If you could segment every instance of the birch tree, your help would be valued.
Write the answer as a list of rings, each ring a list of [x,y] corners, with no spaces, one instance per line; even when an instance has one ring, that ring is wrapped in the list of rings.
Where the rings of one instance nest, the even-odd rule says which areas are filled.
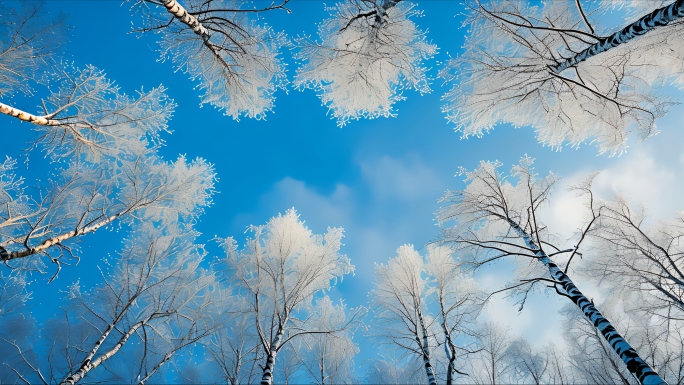
[[[429,81],[424,63],[436,53],[437,47],[426,40],[425,32],[419,29],[412,20],[422,14],[411,5],[400,0],[376,0],[370,1],[348,0],[328,9],[332,15],[320,24],[318,31],[318,41],[307,35],[295,38],[295,44],[299,50],[295,57],[304,63],[298,70],[294,83],[296,87],[313,89],[320,95],[323,105],[327,106],[333,118],[341,127],[351,120],[393,116],[393,105],[404,98],[401,92],[405,89],[414,89],[422,94],[430,92]]]
[[[449,81],[456,80],[451,91],[444,96],[447,119],[466,137],[473,135],[480,136],[498,123],[533,127],[542,143],[555,147],[568,143],[576,147],[584,142],[596,142],[600,152],[620,153],[625,149],[627,137],[633,132],[641,139],[657,134],[655,120],[665,114],[671,103],[668,97],[657,92],[666,81],[674,80],[677,85],[682,85],[684,70],[681,63],[684,54],[675,40],[683,33],[681,18],[684,14],[684,2],[632,2],[644,12],[635,20],[628,16],[628,24],[620,30],[607,26],[605,20],[620,17],[614,2],[553,1],[540,4],[515,1],[498,2],[473,0],[467,3],[469,12],[465,23],[470,30],[463,56],[451,61],[442,71],[442,76]]]
[[[266,356],[262,365],[261,384],[272,384],[277,354],[294,339],[309,335],[321,335],[332,336],[350,328],[362,314],[362,308],[352,310],[345,323],[327,328],[314,329],[308,321],[313,315],[310,311],[311,301],[324,290],[328,289],[334,281],[353,271],[349,258],[339,253],[342,234],[342,228],[329,228],[327,234],[315,235],[300,222],[295,211],[291,209],[284,215],[273,217],[265,226],[250,226],[250,230],[254,235],[243,250],[238,250],[236,243],[231,237],[225,241],[227,260],[232,276],[231,281],[239,284],[238,292],[245,297],[249,304],[259,342]]]
[[[683,380],[683,372],[682,327],[681,320],[669,320],[665,322],[644,313],[629,312],[625,314],[620,308],[628,303],[617,301],[611,296],[602,304],[609,308],[613,318],[620,320],[620,327],[643,355],[652,367],[657,367],[660,374],[669,384],[681,384]],[[569,362],[572,366],[573,376],[581,383],[608,383],[637,384],[637,380],[620,364],[620,359],[597,333],[595,329],[576,309],[567,307],[561,311],[565,315],[564,328],[564,335],[569,356]]]
[[[410,245],[404,245],[397,250],[397,256],[389,261],[387,265],[376,265],[375,284],[369,296],[375,319],[375,328],[371,332],[381,345],[393,349],[397,349],[421,361],[428,383],[433,384],[444,381],[449,384],[453,383],[455,374],[467,374],[457,369],[458,358],[471,350],[461,345],[455,339],[467,336],[480,308],[478,289],[471,279],[461,272],[451,250],[445,246],[429,245],[425,259]],[[445,377],[441,378],[442,373],[437,371],[438,364],[444,365]],[[436,354],[438,346],[444,351],[444,355]]]
[[[84,159],[90,162],[117,161],[121,158],[128,158],[140,156],[155,149],[161,142],[159,134],[164,131],[168,131],[168,122],[176,105],[165,95],[163,87],[154,88],[148,92],[139,91],[138,98],[133,98],[122,93],[116,85],[104,75],[103,71],[91,66],[80,69],[67,64],[61,64],[48,71],[48,75],[51,80],[47,97],[41,100],[42,111],[34,113],[0,102],[0,112],[26,122],[32,123],[31,127],[39,133],[33,145],[41,148],[52,160]]]
[[[261,119],[273,109],[276,90],[285,88],[287,83],[284,64],[279,56],[281,48],[288,45],[285,34],[273,31],[271,27],[259,24],[250,15],[259,12],[280,9],[288,11],[285,6],[289,0],[285,0],[279,4],[274,3],[263,9],[249,7],[249,3],[239,0],[190,0],[180,2],[176,0],[136,0],[134,9],[143,14],[143,25],[136,29],[137,32],[155,32],[160,34],[160,52],[162,60],[170,60],[177,69],[187,73],[192,80],[197,80],[202,91],[201,102],[213,105],[237,121],[242,116]]]
[[[445,366],[446,376],[444,380],[447,385],[454,383],[455,374],[469,376],[466,372],[457,369],[458,365],[464,363],[458,359],[473,353],[474,349],[455,342],[460,338],[474,335],[473,327],[475,319],[479,314],[484,302],[481,290],[471,277],[462,270],[449,247],[444,246],[428,245],[426,270],[429,275],[433,301],[437,304],[438,313],[437,318],[441,331],[437,339],[444,350],[446,362]]]
[[[397,256],[389,261],[387,265],[376,265],[374,288],[369,295],[372,308],[375,314],[377,333],[383,343],[391,347],[402,349],[422,360],[425,374],[430,385],[437,385],[430,349],[435,347],[434,338],[430,332],[433,319],[426,316],[426,304],[424,303],[428,288],[424,275],[425,266],[422,258],[411,245],[404,245],[397,250]]]
[[[38,368],[32,373],[24,373],[23,377],[33,383],[46,383],[75,384],[91,377],[120,382],[146,383],[179,350],[187,348],[212,332],[214,327],[210,288],[214,285],[213,275],[199,266],[206,254],[200,245],[194,245],[195,232],[190,229],[174,228],[155,229],[151,226],[141,226],[125,244],[115,265],[102,270],[102,282],[91,290],[84,290],[75,282],[66,294],[63,316],[59,316],[48,322],[44,330],[43,341],[48,347],[48,363],[42,371]],[[29,358],[20,354],[28,366]]]
[[[57,172],[44,190],[40,189],[35,195],[27,193],[20,180],[8,173],[14,164],[12,160],[5,161],[2,166],[5,171],[0,180],[2,210],[0,214],[0,259],[11,266],[43,271],[45,267],[39,256],[44,256],[57,266],[56,275],[67,257],[78,257],[72,252],[73,242],[85,235],[114,224],[131,224],[147,221],[161,225],[180,222],[191,224],[211,201],[215,176],[211,166],[201,159],[189,162],[182,156],[174,163],[164,161],[154,156],[123,163],[121,168],[73,162],[68,167]]]
[[[523,308],[527,294],[537,286],[546,284],[559,295],[569,299],[595,327],[602,338],[606,340],[630,372],[643,384],[660,384],[665,382],[638,354],[635,350],[618,332],[615,327],[577,287],[568,275],[569,265],[599,214],[594,211],[593,200],[589,202],[588,210],[592,216],[580,235],[578,245],[570,249],[562,249],[554,244],[554,238],[543,224],[538,219],[538,209],[548,201],[549,195],[558,177],[551,173],[546,177],[540,177],[534,172],[533,159],[524,156],[518,165],[513,166],[510,177],[517,178],[515,184],[507,180],[505,175],[498,170],[500,163],[481,162],[478,168],[471,172],[461,170],[466,177],[467,188],[459,191],[447,192],[442,201],[447,203],[438,216],[440,224],[453,219],[457,224],[444,230],[445,241],[454,242],[464,255],[468,255],[473,266],[478,267],[503,258],[512,258],[517,261],[516,279],[506,290],[517,290],[521,293],[520,310]],[[553,260],[563,254],[569,255],[564,270]]]

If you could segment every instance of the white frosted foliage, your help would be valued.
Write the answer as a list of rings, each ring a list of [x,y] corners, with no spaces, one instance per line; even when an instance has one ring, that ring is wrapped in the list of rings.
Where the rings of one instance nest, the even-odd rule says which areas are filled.
[[[533,5],[517,1],[469,3],[471,9],[467,21],[470,31],[463,54],[449,62],[441,72],[441,77],[454,82],[453,89],[444,95],[446,116],[464,136],[480,136],[500,123],[509,123],[517,127],[530,126],[535,129],[540,142],[558,149],[565,144],[577,146],[583,143],[595,143],[602,153],[618,154],[624,151],[630,132],[642,140],[657,133],[655,121],[666,113],[672,102],[657,90],[674,76],[675,84],[681,84],[683,52],[675,41],[682,36],[682,22],[656,29],[616,47],[589,58],[557,74],[552,68],[599,40],[606,30],[620,29],[623,25],[608,27],[601,24],[615,18],[616,8],[612,2],[584,4],[582,14],[575,1],[554,1]]]
[[[421,15],[410,3],[379,0],[364,2],[353,0],[338,4],[331,9],[332,16],[320,23],[317,41],[307,36],[295,38],[295,45],[300,49],[295,57],[303,62],[297,73],[294,83],[296,87],[313,89],[317,91],[324,105],[328,107],[333,119],[337,120],[339,126],[343,126],[350,120],[393,116],[393,104],[403,99],[402,93],[403,89],[413,89],[422,93],[431,92],[424,63],[436,53],[437,47],[426,40],[425,33],[416,26],[412,19]]]
[[[276,32],[269,26],[258,23],[258,19],[253,17],[248,4],[241,1],[221,0],[208,2],[196,0],[179,2],[189,12],[198,12],[196,18],[206,33],[201,35],[175,17],[169,25],[167,20],[171,15],[162,7],[149,15],[144,30],[157,30],[162,35],[159,41],[161,55],[164,60],[169,59],[177,69],[186,73],[194,80],[198,80],[198,88],[202,91],[201,102],[211,104],[236,120],[243,117],[262,119],[274,108],[275,92],[279,89],[284,89],[287,84],[284,64],[280,56],[280,50],[289,44],[285,35],[280,32]]]

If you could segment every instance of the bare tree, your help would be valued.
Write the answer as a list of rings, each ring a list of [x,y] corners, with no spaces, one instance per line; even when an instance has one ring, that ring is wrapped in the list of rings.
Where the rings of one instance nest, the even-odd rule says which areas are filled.
[[[56,317],[45,327],[43,341],[47,347],[48,366],[42,370],[16,345],[18,355],[31,370],[18,374],[25,382],[75,384],[96,372],[113,380],[144,384],[177,352],[193,344],[212,332],[215,326],[211,306],[211,288],[214,284],[214,276],[199,266],[205,254],[201,246],[192,244],[197,234],[191,229],[178,227],[155,228],[149,225],[144,225],[136,229],[135,236],[127,240],[116,264],[102,272],[102,283],[88,291],[83,291],[78,283],[72,285],[66,295],[63,316]]]
[[[316,90],[341,127],[351,119],[386,117],[393,116],[392,105],[403,98],[402,91],[408,87],[423,93],[430,93],[429,82],[423,62],[431,58],[437,51],[436,46],[426,41],[425,32],[419,29],[411,19],[421,15],[413,6],[399,0],[347,0],[330,9],[332,16],[319,25],[319,41],[307,36],[295,38],[295,44],[300,50],[295,56],[305,64],[298,70],[294,85],[301,88],[310,88]]]
[[[503,290],[516,290],[521,293],[520,310],[522,310],[528,293],[539,285],[546,284],[558,294],[571,300],[609,344],[631,373],[643,384],[660,384],[665,382],[638,354],[635,350],[617,331],[614,325],[600,313],[591,300],[580,291],[568,275],[568,268],[578,249],[600,213],[596,212],[591,194],[588,210],[592,216],[582,231],[577,247],[563,250],[555,245],[554,238],[537,217],[539,208],[548,201],[549,194],[558,179],[553,173],[539,179],[533,168],[533,159],[524,156],[518,165],[513,167],[511,176],[518,179],[515,185],[505,179],[505,175],[499,171],[500,163],[482,162],[476,171],[464,172],[468,184],[464,190],[447,192],[442,201],[450,203],[437,215],[440,223],[450,220],[456,220],[456,226],[444,230],[445,240],[456,244],[464,255],[470,256],[472,265],[478,267],[503,258],[514,258],[518,261],[517,281]],[[570,254],[564,270],[552,259],[561,254]]]
[[[479,136],[501,122],[535,127],[541,142],[556,147],[568,142],[575,146],[589,140],[598,144],[601,152],[621,153],[624,149],[629,132],[637,132],[642,139],[657,133],[654,120],[664,115],[671,104],[668,98],[657,94],[659,86],[673,77],[681,84],[684,68],[681,64],[684,54],[674,40],[684,32],[681,16],[684,12],[683,1],[677,1],[664,8],[651,12],[660,2],[642,2],[649,13],[616,33],[610,33],[602,24],[603,20],[617,17],[608,10],[616,8],[614,2],[553,1],[538,5],[514,0],[500,2],[473,0],[467,3],[470,10],[466,23],[471,30],[464,55],[453,60],[441,73],[446,80],[459,80],[445,97],[446,103],[444,107],[447,117],[466,136],[475,135]]]
[[[352,327],[363,313],[363,308],[352,309],[344,324],[332,325],[332,329],[324,328],[315,330],[309,322],[311,317],[310,306],[312,299],[331,285],[331,281],[336,280],[353,271],[353,267],[345,255],[340,254],[342,228],[329,228],[325,235],[315,235],[300,222],[295,211],[291,209],[284,215],[273,217],[265,226],[250,226],[255,238],[249,240],[246,248],[238,252],[236,243],[231,237],[225,241],[227,259],[232,275],[231,281],[239,285],[239,294],[244,295],[249,304],[252,313],[259,342],[267,357],[262,366],[261,384],[272,385],[276,358],[279,352],[295,338],[316,334],[332,336]]]
[[[170,59],[176,68],[188,73],[191,79],[198,79],[200,88],[204,91],[201,102],[211,104],[236,120],[242,116],[261,119],[273,108],[275,90],[284,88],[287,83],[282,59],[278,57],[281,48],[288,45],[285,35],[273,31],[271,27],[259,24],[249,16],[254,13],[279,9],[288,11],[286,5],[289,0],[284,0],[279,4],[274,3],[263,9],[249,8],[249,3],[239,0],[189,0],[182,3],[176,0],[135,0],[135,8],[143,14],[144,25],[134,31],[141,32],[157,32],[161,34],[160,51],[163,59]]]
[[[2,176],[2,211],[0,215],[0,259],[6,263],[14,261],[14,266],[43,271],[44,267],[39,258],[24,258],[42,255],[57,265],[56,277],[65,256],[74,256],[70,242],[114,223],[130,224],[142,221],[154,222],[158,224],[191,223],[211,201],[213,191],[214,175],[211,165],[201,159],[189,162],[182,156],[174,163],[165,162],[154,155],[117,165],[105,164],[96,165],[78,162],[74,162],[54,176],[50,186],[34,196],[28,195],[17,179],[8,174]],[[8,170],[12,165],[12,161],[7,161],[1,166]]]

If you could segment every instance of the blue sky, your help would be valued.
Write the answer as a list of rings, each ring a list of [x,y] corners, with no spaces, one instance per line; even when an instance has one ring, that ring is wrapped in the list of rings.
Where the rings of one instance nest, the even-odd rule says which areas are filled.
[[[597,156],[597,149],[591,145],[554,151],[537,143],[531,128],[514,129],[504,124],[482,138],[460,139],[441,113],[441,95],[447,90],[438,79],[433,82],[433,93],[423,96],[407,90],[406,100],[396,104],[397,117],[355,121],[339,129],[313,91],[278,91],[275,109],[263,122],[246,119],[236,122],[208,105],[200,109],[197,85],[168,63],[160,62],[154,35],[129,34],[134,16],[129,10],[130,4],[114,0],[48,1],[50,13],[69,15],[68,23],[73,26],[64,48],[66,59],[81,67],[89,63],[101,69],[128,94],[163,84],[178,105],[170,125],[173,134],[165,136],[164,158],[171,160],[184,153],[190,158],[202,157],[214,164],[219,178],[215,200],[198,225],[204,243],[215,236],[233,236],[242,241],[247,225],[265,223],[269,218],[294,206],[316,234],[337,226],[346,228],[343,250],[356,266],[356,274],[337,285],[332,293],[352,306],[365,305],[372,282],[374,263],[385,263],[403,243],[411,243],[419,247],[439,237],[433,214],[439,207],[437,201],[446,189],[463,188],[461,177],[453,177],[459,165],[472,169],[481,160],[498,160],[510,167],[524,153],[536,158],[540,174],[552,170],[565,178],[544,215],[551,229],[569,237],[581,218],[576,198],[562,189],[598,169],[605,170],[596,181],[600,194],[609,198],[616,190],[653,209],[653,219],[665,219],[684,209],[681,193],[684,184],[682,120],[684,112],[677,106],[658,124],[663,133],[644,142],[633,142],[627,153],[619,157]],[[79,266],[65,267],[57,280],[48,286],[41,276],[32,284],[34,303],[43,305],[42,316],[57,311],[55,294],[79,278],[84,286],[96,284],[98,260],[117,251],[121,236],[111,231],[85,236],[81,254],[84,258]],[[439,55],[429,63],[433,79],[441,62],[459,53],[466,30],[462,28],[457,1],[429,0],[418,3],[425,16],[416,20],[419,27],[428,29],[428,39],[439,46]],[[487,314],[541,344],[556,331],[542,321],[554,318],[564,299],[537,293],[519,316],[513,303],[500,298],[493,301]],[[263,15],[264,21],[291,36],[316,33],[316,24],[326,16],[323,1],[293,0],[288,4],[293,13],[273,12]],[[4,139],[0,154],[19,158],[33,134],[27,126],[7,117],[0,117]],[[28,169],[22,163],[18,171],[31,184],[45,175],[46,163],[39,152],[32,152]],[[477,274],[479,281],[492,290],[504,284],[508,266],[500,265]],[[377,348],[359,338],[363,352],[356,364],[377,354]],[[39,99],[15,97],[13,101],[17,107],[32,111]],[[283,52],[291,79],[296,68],[289,52]],[[220,257],[220,249],[210,244],[210,255]]]

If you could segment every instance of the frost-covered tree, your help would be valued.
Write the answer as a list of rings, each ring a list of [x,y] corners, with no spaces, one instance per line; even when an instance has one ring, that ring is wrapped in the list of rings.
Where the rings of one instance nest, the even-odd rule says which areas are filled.
[[[684,245],[681,240],[684,235],[684,214],[678,213],[675,219],[648,226],[644,224],[647,217],[645,208],[631,208],[624,197],[619,195],[614,200],[600,203],[600,215],[597,228],[591,235],[596,242],[597,251],[588,272],[612,290],[634,299],[627,301],[630,309],[639,310],[664,318],[684,316]]]
[[[133,224],[147,221],[159,225],[170,225],[178,222],[191,223],[211,201],[215,176],[212,167],[206,161],[199,159],[189,162],[182,156],[175,162],[165,162],[154,155],[134,159],[129,162],[122,161],[120,165],[73,162],[66,168],[57,171],[47,185],[30,195],[19,180],[12,173],[14,162],[9,158],[0,167],[3,172],[0,178],[0,259],[11,266],[41,270],[45,267],[38,256],[44,256],[57,265],[57,273],[65,256],[75,256],[72,252],[73,243],[82,236],[113,224]]]
[[[327,295],[315,301],[310,311],[311,317],[307,322],[309,330],[342,330],[333,334],[306,334],[292,345],[301,368],[307,372],[309,378],[319,385],[332,384],[353,384],[358,382],[354,375],[354,357],[359,351],[359,347],[352,341],[353,333],[345,326],[348,322],[348,312],[344,303],[335,304]]]
[[[332,16],[319,24],[318,41],[306,35],[295,39],[295,44],[299,49],[295,57],[303,62],[297,73],[294,84],[298,88],[310,88],[317,91],[339,126],[343,126],[351,119],[386,117],[393,116],[392,105],[403,98],[402,91],[408,88],[424,93],[430,92],[429,84],[424,63],[436,53],[437,47],[426,40],[425,33],[416,26],[412,19],[421,15],[413,6],[400,0],[348,0],[329,9]]]
[[[312,303],[315,297],[331,287],[332,283],[354,270],[348,257],[339,253],[343,229],[339,228],[329,228],[327,234],[315,235],[300,222],[295,211],[291,209],[284,215],[273,217],[266,225],[249,227],[254,236],[243,250],[238,250],[236,242],[230,237],[224,243],[231,275],[230,280],[237,285],[237,292],[246,299],[254,321],[255,333],[265,354],[265,362],[259,363],[262,369],[261,384],[269,385],[275,382],[273,378],[277,356],[293,339],[302,338],[307,335],[324,335],[334,339],[338,335],[345,335],[347,330],[353,330],[363,313],[363,308],[351,309],[344,322],[325,325],[313,322],[316,318]]]
[[[636,1],[629,4],[640,11],[639,17],[627,16],[628,25],[617,32],[605,22],[621,17],[622,3],[606,0],[599,2],[582,2],[578,0],[551,1],[542,3],[512,0],[500,1],[471,0],[466,3],[469,10],[465,24],[470,28],[464,54],[450,62],[442,72],[442,78],[456,81],[452,90],[445,95],[447,117],[465,137],[472,135],[480,136],[498,123],[510,123],[516,126],[531,126],[536,129],[540,142],[556,147],[566,143],[576,146],[586,141],[597,142],[600,152],[620,153],[624,150],[629,133],[636,132],[641,139],[656,134],[655,119],[664,115],[671,104],[668,98],[656,92],[665,82],[674,79],[678,86],[684,81],[683,52],[676,40],[683,32],[684,2]]]
[[[160,34],[160,52],[163,60],[170,59],[174,66],[199,82],[199,87],[203,92],[201,100],[218,108],[236,120],[243,116],[251,118],[262,119],[273,109],[275,92],[287,85],[284,64],[279,56],[280,49],[289,45],[284,33],[275,32],[271,27],[258,24],[256,19],[252,17],[254,13],[278,9],[286,10],[286,0],[279,4],[273,3],[265,8],[250,8],[250,3],[240,0],[190,0],[180,2],[176,0],[136,0],[135,9],[143,14],[144,22],[137,32],[155,32]]]
[[[425,373],[429,384],[433,385],[437,384],[434,369],[434,365],[431,359],[430,350],[435,348],[434,338],[430,330],[434,319],[427,317],[427,305],[425,301],[428,289],[424,272],[425,268],[423,259],[412,245],[404,245],[397,250],[397,256],[389,261],[387,265],[376,265],[374,288],[369,295],[371,304],[375,317],[376,335],[380,338],[382,343],[392,348],[400,348],[422,360]]]
[[[469,375],[457,369],[459,357],[470,354],[473,350],[456,342],[459,338],[473,334],[471,328],[475,318],[480,312],[483,302],[480,290],[471,277],[464,273],[453,255],[453,251],[445,246],[429,245],[425,268],[429,278],[429,284],[431,288],[431,301],[436,302],[436,307],[438,311],[436,318],[440,326],[441,332],[436,337],[445,352],[445,366],[446,376],[444,380],[447,385],[451,385],[454,381],[454,374]]]
[[[481,325],[477,333],[479,348],[469,361],[472,373],[471,378],[473,383],[480,384],[489,384],[494,385],[499,384],[510,383],[510,371],[511,367],[508,360],[509,347],[511,343],[511,339],[506,328],[500,325],[491,323],[486,323]]]
[[[44,3],[40,1],[21,1],[16,8],[6,2],[0,5],[0,79],[0,97],[6,102],[5,98],[17,92],[30,94],[41,70],[47,64],[53,62],[53,56],[60,45],[65,26],[60,20],[47,20]],[[4,106],[0,100],[0,111],[3,112]]]
[[[626,314],[622,311],[629,309],[629,303],[612,295],[602,304],[611,314],[611,318],[618,319],[620,328],[641,353],[645,360],[653,367],[658,368],[659,373],[668,384],[682,384],[684,380],[684,359],[682,321],[678,319],[663,320],[650,315],[631,311]],[[566,307],[561,312],[566,316],[563,324],[564,334],[572,377],[579,383],[608,383],[637,384],[638,382],[620,363],[620,358],[596,331],[592,324],[573,307]]]
[[[27,356],[35,356],[28,342],[36,331],[36,319],[26,312],[26,304],[30,299],[31,293],[27,288],[27,275],[21,271],[1,272],[0,273],[0,363],[0,383],[14,383],[18,378],[18,370],[22,367],[22,362],[16,354],[16,348],[24,349],[23,354]]]
[[[73,284],[67,292],[61,314],[45,323],[41,342],[47,347],[41,350],[47,357],[36,358],[27,356],[17,344],[15,354],[21,358],[23,373],[17,369],[17,375],[28,383],[46,383],[75,384],[92,376],[108,381],[145,384],[178,350],[186,348],[212,332],[215,326],[211,304],[211,290],[215,281],[212,274],[199,266],[205,255],[201,246],[193,244],[197,234],[189,228],[172,227],[156,228],[149,225],[137,227],[133,237],[127,239],[118,259],[108,268],[102,270],[102,282],[92,289],[82,289],[78,283]],[[36,362],[43,362],[42,368]]]
[[[425,369],[422,361],[413,356],[402,359],[398,359],[395,357],[385,357],[382,359],[373,360],[366,370],[366,383],[371,384],[411,385],[418,384],[426,384]]]
[[[546,376],[549,370],[549,364],[548,357],[542,353],[535,351],[531,343],[522,337],[511,342],[505,354],[507,356],[508,366],[519,383],[532,384],[538,385],[550,383]]]
[[[404,245],[397,250],[397,256],[393,258],[385,265],[376,265],[374,288],[369,295],[375,319],[375,328],[370,331],[381,344],[393,350],[398,350],[421,361],[428,383],[436,384],[441,373],[436,372],[437,361],[442,358],[436,354],[437,347],[441,346],[445,354],[445,378],[439,380],[451,384],[455,373],[466,374],[457,370],[456,365],[458,356],[470,350],[457,344],[456,339],[466,333],[469,326],[479,311],[477,288],[472,281],[460,271],[449,247],[430,245],[425,259],[410,245]]]
[[[167,131],[167,125],[176,105],[165,95],[163,86],[147,92],[140,91],[137,98],[123,94],[115,84],[104,75],[103,71],[91,66],[81,69],[68,65],[60,65],[49,71],[50,85],[47,97],[42,99],[42,111],[35,114],[23,111],[15,107],[0,103],[0,112],[32,124],[32,128],[39,133],[39,137],[34,141],[34,145],[38,146],[53,160],[76,158],[96,162],[103,161],[102,156],[111,161],[139,156],[157,147],[161,141],[159,134],[163,131]]]
[[[255,321],[250,311],[249,304],[244,297],[231,295],[227,290],[218,290],[214,297],[214,304],[220,308],[220,321],[221,325],[204,343],[211,356],[211,366],[215,367],[215,374],[214,381],[234,385],[246,383],[255,383],[261,373],[257,365],[262,361],[263,355],[254,326]]]
[[[660,384],[665,382],[617,331],[615,326],[600,313],[591,300],[580,291],[568,275],[570,263],[595,222],[597,216],[592,198],[588,208],[591,216],[579,239],[578,245],[571,249],[561,249],[545,225],[538,220],[538,212],[541,206],[547,202],[550,193],[558,177],[551,173],[545,177],[540,177],[534,172],[533,159],[525,156],[512,170],[510,179],[506,179],[506,175],[499,171],[500,163],[482,162],[475,171],[461,171],[466,177],[467,188],[459,191],[448,191],[441,201],[449,203],[440,212],[438,216],[440,223],[451,220],[456,222],[455,227],[443,229],[446,242],[454,242],[463,258],[468,258],[475,268],[503,258],[513,258],[517,263],[516,280],[505,289],[517,291],[523,296],[519,306],[521,311],[528,293],[536,287],[545,284],[559,295],[569,299],[578,308],[619,356],[629,372],[634,374],[642,384]],[[564,254],[569,255],[565,268],[561,268],[554,260]]]

